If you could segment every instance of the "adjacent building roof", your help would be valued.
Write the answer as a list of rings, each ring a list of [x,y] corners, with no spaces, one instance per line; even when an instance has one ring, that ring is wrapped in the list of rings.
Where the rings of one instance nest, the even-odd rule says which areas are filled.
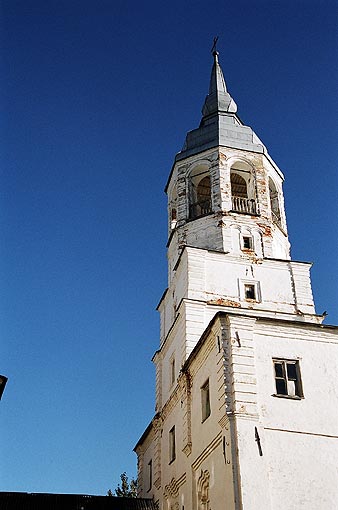
[[[129,498],[101,496],[70,494],[54,494],[32,493],[8,492],[0,492],[0,506],[1,510],[157,510],[154,501],[149,499],[135,498]]]

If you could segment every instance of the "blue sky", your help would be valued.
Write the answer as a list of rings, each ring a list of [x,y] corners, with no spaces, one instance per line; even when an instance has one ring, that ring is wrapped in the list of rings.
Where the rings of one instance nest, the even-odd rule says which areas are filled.
[[[338,2],[327,0],[172,2],[2,0],[0,10],[1,49],[0,64],[0,308],[0,372],[10,377],[0,407],[1,440],[0,491],[63,492],[102,494],[116,486],[121,472],[136,475],[136,458],[131,450],[154,413],[154,370],[150,360],[158,345],[158,317],[155,308],[166,285],[166,198],[163,191],[175,154],[182,147],[186,132],[198,126],[201,108],[207,92],[212,61],[210,52],[213,36],[219,35],[220,60],[229,90],[238,105],[239,117],[254,129],[286,176],[284,191],[293,259],[316,262],[312,271],[313,289],[318,313],[328,310],[327,323],[338,323],[337,271],[338,133],[337,109],[338,45],[336,30]]]

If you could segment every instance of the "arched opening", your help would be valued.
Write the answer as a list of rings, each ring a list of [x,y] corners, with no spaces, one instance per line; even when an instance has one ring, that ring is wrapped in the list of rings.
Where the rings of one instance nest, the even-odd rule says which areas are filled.
[[[194,169],[190,175],[189,188],[189,219],[195,219],[207,215],[212,211],[211,202],[211,181],[208,169],[204,166],[201,166]]]
[[[177,190],[176,185],[175,185],[172,190],[170,197],[169,204],[169,226],[170,230],[174,230],[176,228],[177,222]]]
[[[207,176],[203,178],[202,178],[197,187],[197,201],[203,208],[203,205],[208,204],[207,208],[210,209],[211,186],[210,178],[211,177]]]
[[[256,198],[256,192],[255,177],[252,169],[250,165],[243,161],[238,161],[231,167],[230,176],[232,203],[232,210],[236,212],[247,214],[256,215],[259,213],[258,208],[258,204]]]
[[[171,211],[171,227],[172,231],[176,226],[177,222],[177,213],[176,208],[172,208]]]
[[[281,215],[280,211],[279,202],[278,192],[276,188],[275,184],[271,178],[269,178],[269,193],[270,199],[271,213],[273,222],[280,226],[281,226]]]
[[[233,172],[231,174],[231,190],[232,196],[234,196],[242,198],[248,198],[247,191],[247,185],[245,179],[238,174]]]

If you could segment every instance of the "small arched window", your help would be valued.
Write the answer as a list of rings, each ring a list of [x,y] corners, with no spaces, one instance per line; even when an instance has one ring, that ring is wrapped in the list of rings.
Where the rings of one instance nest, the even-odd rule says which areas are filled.
[[[199,167],[196,167],[190,175],[189,188],[189,218],[194,219],[208,214],[212,211],[211,202],[211,181],[208,169],[204,165]]]
[[[276,188],[275,184],[271,178],[269,178],[269,193],[270,199],[271,213],[273,222],[274,222],[280,226],[281,224],[281,215],[280,211],[279,202],[278,192]]]

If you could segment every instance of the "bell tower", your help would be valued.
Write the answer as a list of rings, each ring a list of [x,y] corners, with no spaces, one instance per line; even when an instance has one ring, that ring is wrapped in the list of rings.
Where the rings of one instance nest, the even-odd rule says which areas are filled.
[[[321,465],[334,455],[330,441],[336,437],[336,420],[331,399],[338,405],[337,394],[331,389],[331,382],[336,379],[338,328],[321,324],[324,316],[316,315],[311,287],[310,263],[291,260],[282,188],[284,176],[255,132],[240,120],[235,102],[229,93],[218,58],[218,52],[214,51],[209,90],[203,105],[200,126],[187,134],[182,150],[177,154],[165,189],[168,197],[168,286],[158,304],[160,315],[160,343],[153,359],[156,369],[156,393],[155,416],[135,447],[138,457],[138,479],[140,495],[154,497],[161,510],[192,510],[209,509],[252,510],[277,508],[281,499],[287,508],[315,509],[319,498],[325,492],[326,509],[335,499],[333,484],[324,480]],[[309,461],[316,474],[311,473],[301,489],[297,481],[304,478],[304,461],[317,443],[321,445],[316,451],[320,462],[315,466]],[[323,387],[313,386],[314,380],[322,382]],[[316,490],[312,480],[321,480]]]
[[[237,114],[237,106],[227,90],[225,80],[218,59],[218,52],[214,51],[209,90],[202,109],[202,119],[198,128],[188,133],[182,150],[177,154],[166,188],[168,196],[169,268],[169,282],[172,276],[172,270],[184,246],[189,246],[226,253],[243,257],[272,258],[290,260],[290,247],[288,239],[282,187],[284,177],[276,164],[269,155],[266,148],[251,128],[242,124]]]
[[[161,316],[161,343],[163,343],[174,323],[182,320],[183,308],[185,318],[182,325],[185,331],[180,350],[183,362],[215,312],[216,305],[233,309],[264,311],[302,316],[315,313],[309,275],[310,265],[290,261],[290,245],[288,237],[282,188],[284,176],[252,128],[243,124],[237,114],[237,106],[228,91],[218,57],[218,52],[214,50],[209,89],[202,110],[202,118],[198,128],[188,132],[183,148],[176,156],[165,190],[168,197],[168,275],[169,287],[159,305]]]

